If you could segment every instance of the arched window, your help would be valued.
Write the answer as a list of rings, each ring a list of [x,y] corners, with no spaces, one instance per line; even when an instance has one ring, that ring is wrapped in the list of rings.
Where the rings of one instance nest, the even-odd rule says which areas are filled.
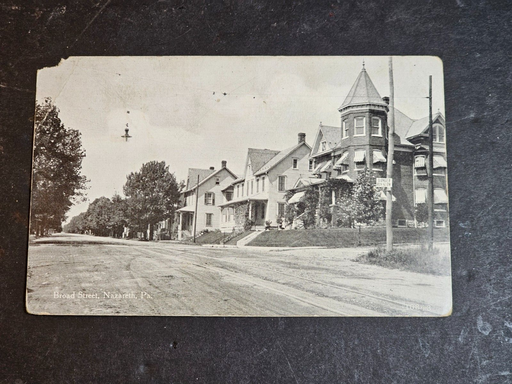
[[[445,131],[443,126],[439,125],[438,128],[438,133],[437,138],[438,136],[438,142],[443,143],[445,142]]]

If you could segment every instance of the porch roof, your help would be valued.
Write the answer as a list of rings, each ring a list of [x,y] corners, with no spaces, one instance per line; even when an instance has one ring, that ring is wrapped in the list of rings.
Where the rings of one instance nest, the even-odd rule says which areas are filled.
[[[220,207],[228,206],[230,205],[252,201],[267,201],[268,199],[268,195],[260,193],[250,196],[246,196],[240,197],[224,203],[217,205]]]
[[[194,212],[194,208],[193,208],[190,206],[187,206],[183,207],[177,210],[177,212]]]

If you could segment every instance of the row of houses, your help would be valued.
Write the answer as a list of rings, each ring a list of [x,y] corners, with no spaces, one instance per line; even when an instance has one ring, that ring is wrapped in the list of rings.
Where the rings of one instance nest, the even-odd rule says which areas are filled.
[[[305,133],[299,133],[295,144],[286,149],[278,150],[248,148],[243,175],[235,175],[227,166],[226,161],[222,161],[220,168],[200,169],[190,168],[182,198],[182,206],[178,211],[178,239],[192,236],[195,226],[196,232],[219,229],[225,233],[243,229],[248,223],[254,228],[263,228],[265,224],[280,225],[285,214],[285,206],[300,201],[307,187],[318,186],[332,178],[353,184],[359,173],[366,169],[385,177],[389,129],[388,123],[390,111],[389,98],[380,96],[364,66],[338,111],[340,115],[340,124],[336,126],[319,125],[313,145],[307,145]],[[428,179],[428,155],[429,117],[414,120],[395,108],[395,131],[394,135],[395,149],[393,167],[393,218],[394,226],[403,227],[416,225],[414,208],[419,204],[426,203]],[[445,120],[440,112],[433,117],[434,151],[434,194],[435,226],[446,227],[448,218],[448,204],[446,179]]]

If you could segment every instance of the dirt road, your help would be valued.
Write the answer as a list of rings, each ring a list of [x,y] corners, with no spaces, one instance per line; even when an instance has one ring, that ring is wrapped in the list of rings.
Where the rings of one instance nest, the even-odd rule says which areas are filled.
[[[141,242],[103,238],[82,235],[60,234],[30,244],[27,286],[27,309],[33,314],[78,315],[114,315],[229,316],[431,316],[447,315],[451,306],[451,281],[449,276],[436,276],[389,269],[351,261],[365,249],[275,249],[253,248],[214,248],[186,245],[170,242]]]

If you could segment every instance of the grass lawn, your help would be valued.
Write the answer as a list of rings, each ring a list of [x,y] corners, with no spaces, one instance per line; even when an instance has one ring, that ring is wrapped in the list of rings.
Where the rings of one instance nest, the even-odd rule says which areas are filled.
[[[385,253],[385,248],[377,248],[355,259],[358,262],[368,264],[378,265],[383,267],[437,275],[450,275],[451,269],[449,251],[448,246],[441,249],[434,247],[433,251],[429,251],[423,246],[417,247],[412,247],[396,248],[389,253]]]
[[[227,241],[225,244],[230,245],[236,245],[238,241],[242,239],[252,233],[254,231],[249,230],[248,231],[244,231]]]
[[[219,231],[213,231],[205,233],[204,234],[196,238],[196,244],[220,244],[223,238],[225,238],[227,235]],[[193,243],[193,239],[191,238],[186,240],[187,243]]]
[[[348,228],[323,229],[285,230],[279,231],[275,230],[269,231],[265,231],[248,244],[252,246],[295,247],[322,246],[327,247],[344,248],[362,246],[366,246],[381,245],[386,243],[386,232],[385,227],[369,227],[367,228],[356,229]],[[394,244],[407,243],[413,243],[420,244],[426,241],[428,233],[426,228],[393,228]],[[449,241],[449,232],[447,228],[437,229],[434,230],[434,237],[435,241]]]

